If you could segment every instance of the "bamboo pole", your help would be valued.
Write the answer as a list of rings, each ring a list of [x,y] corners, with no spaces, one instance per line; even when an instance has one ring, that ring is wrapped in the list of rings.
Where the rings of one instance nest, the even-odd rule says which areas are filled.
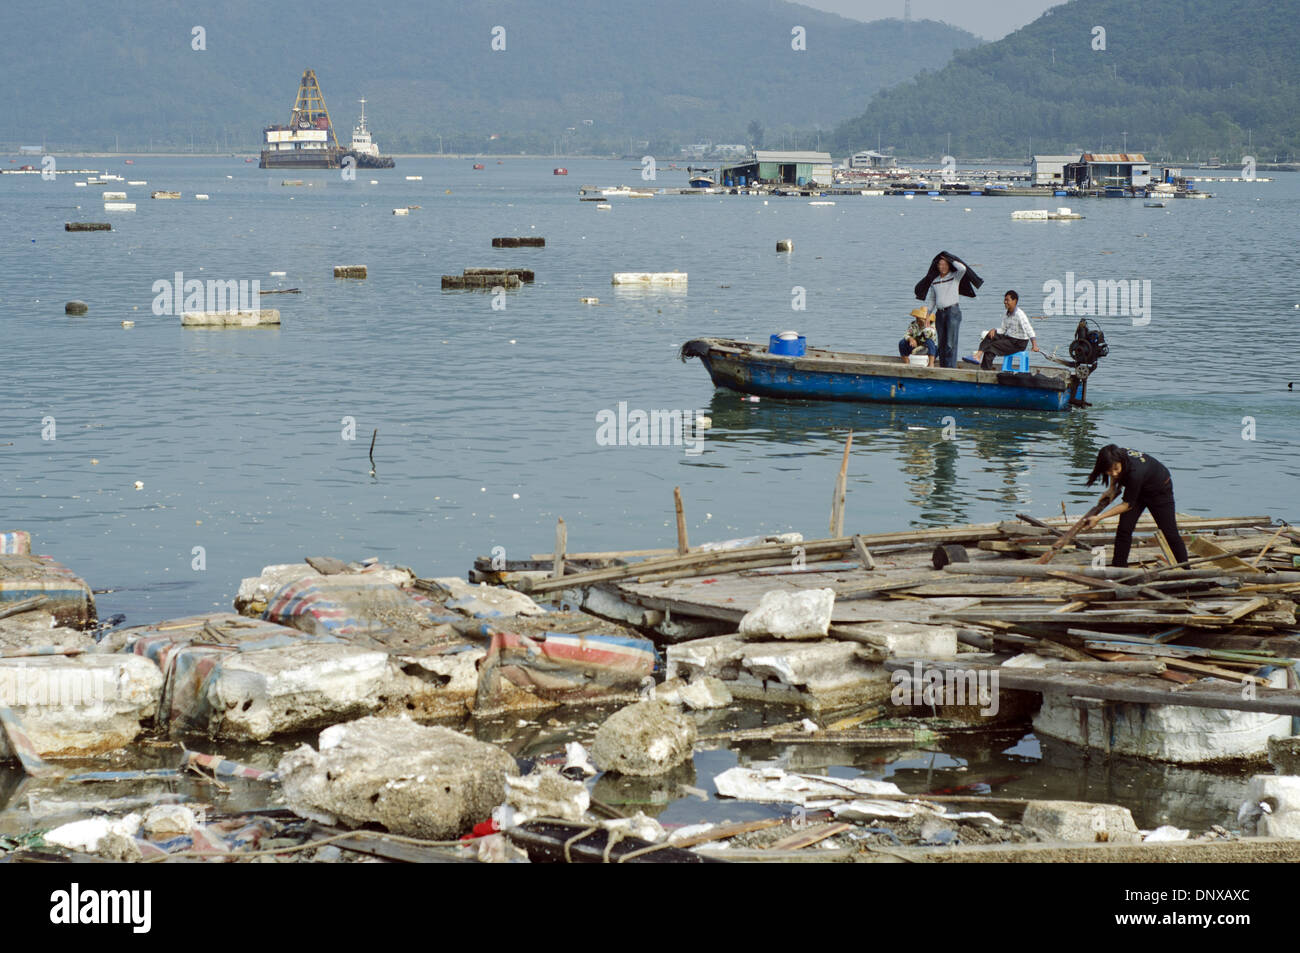
[[[1251,563],[1252,568],[1257,568],[1264,556],[1273,545],[1281,534],[1289,527],[1284,521],[1282,524]]]
[[[847,434],[840,468],[835,486],[832,503],[829,531],[830,535],[837,538],[843,536],[844,515],[848,461],[852,443],[853,432],[850,428]]]
[[[682,497],[680,487],[674,487],[674,502],[676,514],[677,540],[677,552],[682,555],[688,554],[689,549]]]

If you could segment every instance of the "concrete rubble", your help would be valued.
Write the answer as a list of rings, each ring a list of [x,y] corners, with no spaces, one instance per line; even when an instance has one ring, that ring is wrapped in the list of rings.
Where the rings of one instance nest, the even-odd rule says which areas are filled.
[[[554,579],[541,556],[501,571],[533,593],[478,581],[496,572],[477,563],[472,583],[450,577],[422,578],[404,567],[323,557],[268,567],[240,584],[233,612],[214,612],[123,628],[99,623],[89,585],[49,557],[31,556],[27,533],[0,533],[0,662],[0,763],[0,825],[0,855],[42,849],[115,860],[163,859],[169,852],[228,860],[259,847],[309,847],[260,861],[605,859],[681,847],[685,857],[746,859],[765,850],[833,858],[879,859],[878,852],[1046,849],[1202,850],[1243,836],[1300,843],[1300,747],[1286,714],[1120,701],[1008,688],[1002,721],[961,715],[959,704],[895,705],[892,696],[900,666],[957,664],[1046,678],[1082,653],[984,624],[974,598],[1020,582],[950,579],[926,565],[904,585],[889,582],[878,546],[864,583],[842,582],[843,567],[814,580],[786,572],[754,573],[743,612],[702,584],[685,591],[712,615],[681,614],[652,587],[585,586]],[[1117,804],[1017,798],[1008,778],[930,781],[909,766],[951,750],[973,766],[1008,751],[1007,732],[1029,730],[1030,703],[1042,759],[1079,772],[1081,795],[1102,767],[1130,789],[1128,757],[1160,773],[1160,793]],[[789,806],[763,821],[677,823],[684,800]],[[661,558],[754,560],[753,551],[794,545],[800,538],[757,537]],[[1278,774],[1205,776],[1194,764],[1259,759],[1265,747]],[[1255,630],[1290,624],[1290,601],[1269,597],[1248,605]],[[574,573],[619,574],[624,562],[600,553],[580,557]],[[1260,691],[1286,691],[1287,667],[1260,668]],[[920,593],[905,600],[862,600],[863,586]],[[739,763],[716,774],[704,765],[720,749],[734,750]],[[864,767],[873,748],[898,767],[892,773]],[[312,842],[342,829],[354,838],[311,849]],[[318,732],[316,745],[286,746],[306,731]],[[927,597],[932,607],[913,616],[901,611]],[[1208,601],[1203,612],[1228,611],[1238,603]],[[1096,764],[1070,760],[1088,751],[1106,753]],[[378,830],[435,843],[392,842]],[[570,859],[566,843],[579,834],[584,846]]]
[[[772,590],[763,594],[756,608],[749,611],[739,622],[739,632],[743,637],[757,640],[768,639],[825,639],[829,629],[835,597],[834,590],[823,588],[791,592]]]
[[[1300,776],[1280,775],[1256,775],[1250,779],[1246,800],[1239,810],[1238,819],[1246,833],[1269,837],[1300,839]]]
[[[597,765],[604,770],[632,776],[652,776],[664,773],[691,758],[697,732],[695,721],[664,701],[648,700],[629,705],[610,716],[597,731],[591,747],[591,755]]]
[[[1025,811],[1022,822],[1024,826],[1045,840],[1087,843],[1103,842],[1120,844],[1139,843],[1143,839],[1129,810],[1118,805],[1071,801],[1043,800],[1030,802]]]
[[[420,726],[407,718],[365,718],[321,731],[317,750],[305,744],[284,756],[277,769],[287,805],[297,814],[327,824],[355,828],[373,824],[393,833],[436,840],[455,838],[489,815],[506,797],[505,777],[519,774],[515,760],[503,749],[474,740],[448,728]]]
[[[17,716],[34,752],[43,757],[81,756],[114,751],[134,741],[142,733],[142,723],[154,718],[163,684],[162,673],[148,660],[127,655],[84,654],[72,656],[48,655],[0,659],[0,708],[9,708]],[[4,732],[0,731],[0,761],[17,757]]]
[[[890,674],[876,662],[877,652],[852,642],[829,639],[812,642],[754,642],[733,634],[696,640],[667,648],[667,678],[690,680],[707,675],[719,679],[734,698],[779,704],[796,705],[815,711],[889,699],[891,687]]]

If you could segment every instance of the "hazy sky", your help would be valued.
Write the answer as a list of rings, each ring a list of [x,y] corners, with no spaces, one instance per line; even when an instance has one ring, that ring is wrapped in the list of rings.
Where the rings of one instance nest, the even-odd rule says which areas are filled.
[[[911,0],[912,19],[928,19],[941,21],[960,27],[988,40],[996,40],[1036,19],[1048,8],[1059,4],[1062,0]],[[795,0],[809,6],[863,21],[903,16],[905,0]]]

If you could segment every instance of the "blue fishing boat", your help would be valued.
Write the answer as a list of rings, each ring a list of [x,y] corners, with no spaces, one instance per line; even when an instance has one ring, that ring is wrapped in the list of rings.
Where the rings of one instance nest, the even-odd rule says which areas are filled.
[[[983,370],[972,364],[954,368],[929,367],[902,363],[899,357],[807,348],[802,355],[772,354],[764,344],[713,338],[694,339],[681,346],[680,359],[700,358],[716,387],[768,398],[978,407],[1038,411],[1067,411],[1073,406],[1086,406],[1086,380],[1107,348],[1104,341],[1076,337],[1070,348],[1074,362],[1057,362],[1063,366],[1030,367],[1028,371]],[[1083,334],[1101,334],[1081,326]]]

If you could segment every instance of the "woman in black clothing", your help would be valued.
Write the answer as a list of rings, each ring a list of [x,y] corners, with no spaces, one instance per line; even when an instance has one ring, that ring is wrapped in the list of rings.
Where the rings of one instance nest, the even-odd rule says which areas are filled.
[[[1123,492],[1123,499],[1109,510],[1089,518],[1083,527],[1087,529],[1112,516],[1120,515],[1115,537],[1112,566],[1127,567],[1133,531],[1144,509],[1149,509],[1177,562],[1185,562],[1188,556],[1177,527],[1171,477],[1168,470],[1149,454],[1111,444],[1102,448],[1087,482],[1090,487],[1100,477],[1109,489],[1100,502],[1104,503]]]

